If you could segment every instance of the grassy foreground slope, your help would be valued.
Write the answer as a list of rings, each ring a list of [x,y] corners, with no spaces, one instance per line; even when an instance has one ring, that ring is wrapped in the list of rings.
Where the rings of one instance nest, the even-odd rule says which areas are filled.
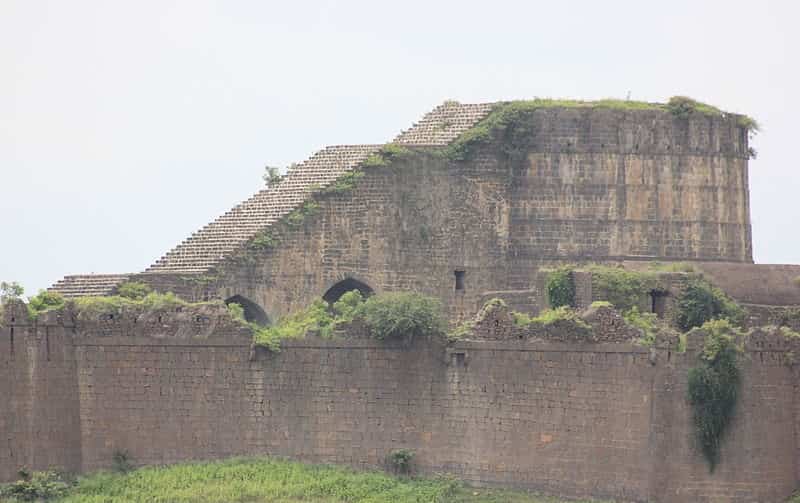
[[[221,503],[245,502],[252,503],[499,503],[562,503],[560,499],[515,492],[467,488],[455,481],[447,479],[406,479],[393,477],[379,472],[356,472],[339,467],[306,465],[301,463],[262,458],[185,464],[159,468],[143,468],[126,474],[100,473],[80,478],[64,497],[54,500],[63,503],[167,502],[172,503],[204,502]]]

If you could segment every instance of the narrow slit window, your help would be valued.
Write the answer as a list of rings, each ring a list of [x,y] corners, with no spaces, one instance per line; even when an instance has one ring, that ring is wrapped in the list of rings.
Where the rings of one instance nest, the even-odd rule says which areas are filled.
[[[461,291],[465,290],[465,271],[461,270],[455,270],[455,291]]]

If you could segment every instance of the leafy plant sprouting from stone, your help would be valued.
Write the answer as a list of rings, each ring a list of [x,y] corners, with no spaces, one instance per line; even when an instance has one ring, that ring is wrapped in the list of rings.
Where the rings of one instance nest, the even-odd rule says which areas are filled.
[[[258,232],[247,245],[251,249],[265,251],[273,249],[279,244],[279,240],[275,237],[270,229],[265,229]]]
[[[265,172],[262,177],[267,186],[271,187],[278,184],[284,177],[280,173],[280,168],[273,166],[265,166]]]
[[[545,288],[548,301],[551,308],[558,308],[564,306],[574,306],[576,293],[573,272],[573,268],[568,266],[562,266],[548,273]]]
[[[717,108],[707,104],[702,103],[686,96],[674,96],[669,99],[666,106],[669,111],[676,117],[683,119],[687,119],[694,114],[702,114],[712,116],[722,116],[723,112]]]
[[[124,298],[139,301],[143,299],[152,292],[152,288],[145,283],[133,281],[128,281],[118,286],[117,291],[118,295]]]
[[[719,462],[721,442],[729,426],[734,414],[739,394],[740,382],[740,371],[738,367],[738,355],[741,351],[736,340],[743,335],[727,320],[713,320],[703,324],[701,328],[706,334],[704,345],[699,357],[699,363],[688,372],[688,400],[692,407],[696,438],[700,449],[708,463],[712,473]]]
[[[306,217],[312,216],[319,211],[319,204],[315,201],[310,200],[304,202],[301,206],[291,211],[285,218],[285,222],[292,227],[297,227],[303,224]]]
[[[586,268],[591,274],[593,296],[610,302],[618,310],[623,313],[639,306],[646,299],[651,291],[658,289],[657,275],[653,273],[627,270],[620,267],[594,265]]]
[[[371,154],[362,162],[361,166],[367,168],[388,166],[393,161],[408,155],[410,150],[400,145],[393,143],[384,145],[375,153]]]
[[[411,474],[413,465],[413,460],[415,456],[415,451],[408,449],[398,449],[390,452],[390,453],[387,457],[388,464],[393,472],[400,475],[407,476]]]
[[[28,314],[31,319],[37,319],[40,314],[47,311],[58,309],[64,306],[65,300],[62,295],[56,292],[49,292],[45,290],[41,290],[38,294],[29,298],[27,306]]]
[[[355,186],[357,181],[365,175],[362,171],[355,170],[347,172],[339,177],[332,183],[318,191],[322,194],[332,194],[348,192],[352,190]]]
[[[16,282],[0,282],[0,327],[3,323],[3,313],[5,304],[11,301],[20,300],[24,292],[24,288]]]
[[[740,306],[721,290],[702,278],[692,278],[687,283],[677,302],[677,317],[676,322],[679,328],[685,331],[698,327],[711,320],[720,319],[726,319],[735,325],[739,325],[746,315]]]
[[[441,305],[437,299],[415,293],[403,292],[374,295],[365,300],[358,290],[345,293],[332,307],[321,299],[316,300],[306,308],[295,312],[279,320],[275,325],[267,327],[253,326],[255,344],[277,352],[280,348],[280,341],[284,339],[300,338],[313,334],[326,338],[331,338],[337,326],[359,320],[365,325],[371,336],[377,339],[402,339],[409,342],[416,337],[429,336],[434,337],[444,335],[445,322],[441,313]]]
[[[655,313],[645,312],[640,312],[638,308],[635,306],[623,313],[623,317],[626,323],[641,330],[643,335],[640,341],[640,343],[646,346],[651,346],[655,343],[657,334],[661,327],[658,321],[658,317]]]
[[[512,316],[515,324],[519,326],[530,326],[539,325],[546,327],[559,322],[566,322],[571,324],[580,331],[581,335],[590,335],[592,328],[586,321],[584,321],[574,309],[568,306],[561,306],[554,309],[548,309],[544,310],[536,316],[532,317],[524,313],[512,312]]]
[[[11,300],[17,300],[21,298],[24,293],[24,288],[16,282],[4,282],[0,282],[0,303],[5,303]]]

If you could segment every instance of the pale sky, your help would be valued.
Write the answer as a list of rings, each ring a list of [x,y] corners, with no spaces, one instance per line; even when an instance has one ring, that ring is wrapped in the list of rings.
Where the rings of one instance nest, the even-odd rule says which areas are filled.
[[[750,162],[751,206],[756,263],[800,263],[800,169],[795,152],[800,118],[800,1],[661,1],[375,1],[82,1],[0,0],[0,280],[18,280],[30,295],[70,273],[139,272],[178,242],[260,188],[264,164],[284,166],[303,159],[327,144],[384,143],[445,99],[474,102],[545,97],[592,99],[611,97],[661,102],[674,95],[685,95],[755,117],[764,127],[753,143],[759,158]]]

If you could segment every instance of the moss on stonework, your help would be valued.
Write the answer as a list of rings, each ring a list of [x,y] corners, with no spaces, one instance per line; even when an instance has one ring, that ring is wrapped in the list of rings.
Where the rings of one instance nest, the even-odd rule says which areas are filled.
[[[348,192],[354,188],[357,181],[364,176],[364,172],[355,170],[357,171],[350,171],[342,175],[329,185],[319,190],[319,194],[332,194]]]
[[[285,218],[285,222],[292,227],[297,227],[303,224],[305,218],[316,214],[319,210],[319,204],[315,201],[306,201],[299,207],[291,211]]]
[[[257,233],[247,245],[251,249],[265,251],[270,250],[278,246],[279,241],[272,233],[271,229],[264,229]]]
[[[407,148],[397,144],[390,143],[383,146],[375,153],[369,155],[366,160],[361,163],[361,166],[366,168],[373,167],[379,167],[388,166],[393,161],[408,155],[411,151]]]
[[[556,108],[601,108],[617,110],[640,111],[644,110],[668,112],[680,119],[687,119],[696,115],[718,117],[727,116],[727,113],[713,106],[682,96],[671,97],[667,104],[626,100],[608,99],[589,101],[561,99],[537,99],[496,103],[491,112],[474,126],[463,133],[453,142],[444,149],[445,156],[451,160],[464,160],[469,159],[476,146],[494,142],[501,143],[502,152],[511,159],[519,158],[524,151],[524,147],[534,133],[530,119],[534,112],[541,109]],[[737,114],[737,125],[751,131],[757,131],[760,127],[753,118]]]

